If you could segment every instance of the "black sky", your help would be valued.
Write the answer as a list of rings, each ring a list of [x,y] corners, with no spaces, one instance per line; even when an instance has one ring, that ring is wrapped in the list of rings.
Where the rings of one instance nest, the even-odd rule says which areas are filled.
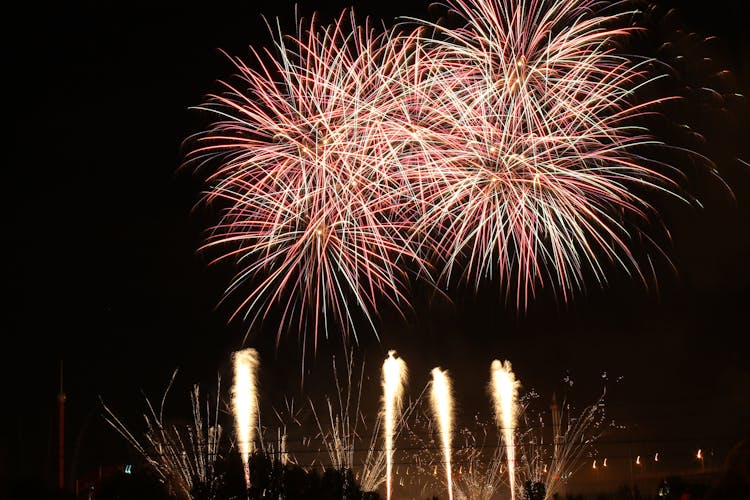
[[[250,46],[268,43],[262,14],[291,22],[294,10],[290,1],[142,2],[67,2],[24,4],[9,22],[15,25],[5,45],[5,111],[12,132],[3,180],[3,282],[6,288],[3,327],[3,431],[0,467],[11,477],[53,478],[55,399],[59,384],[59,361],[63,359],[68,413],[69,466],[79,471],[121,457],[125,447],[101,421],[97,396],[135,416],[143,408],[140,390],[159,396],[174,369],[180,366],[183,385],[213,383],[218,370],[228,377],[229,352],[239,347],[245,332],[242,324],[227,324],[228,310],[215,307],[230,276],[208,265],[196,251],[209,220],[207,213],[191,211],[201,189],[198,177],[176,171],[181,159],[180,142],[206,122],[191,109],[233,69],[217,49],[242,57]],[[417,300],[415,317],[406,322],[387,319],[381,324],[381,343],[366,335],[361,346],[374,370],[389,348],[396,348],[410,365],[414,389],[427,383],[429,368],[440,365],[452,371],[466,411],[485,411],[484,388],[492,358],[510,359],[524,387],[551,394],[567,371],[593,394],[598,390],[600,373],[622,378],[610,401],[614,410],[642,434],[642,439],[709,442],[722,450],[750,433],[750,354],[746,316],[750,273],[750,168],[736,159],[750,160],[748,104],[738,101],[719,119],[698,93],[691,93],[673,119],[689,124],[708,139],[703,148],[734,191],[734,201],[708,175],[691,177],[691,186],[705,202],[703,210],[665,202],[663,216],[673,238],[666,248],[677,272],[657,262],[658,292],[615,273],[606,289],[592,288],[563,307],[543,297],[521,315],[489,290],[450,304]],[[735,92],[747,94],[750,83],[750,39],[741,30],[741,1],[715,0],[708,5],[679,2],[679,15],[648,36],[646,46],[671,36],[675,23],[697,33],[684,44],[713,35],[720,39],[711,49],[715,62],[731,70]],[[300,358],[294,339],[285,339],[276,353],[267,337],[255,340],[264,361],[265,390],[297,396]],[[355,11],[391,22],[398,15],[427,16],[427,2],[407,0],[391,4],[357,1]],[[340,1],[300,6],[305,15],[317,9],[327,20],[351,3]],[[704,71],[687,76],[683,86],[718,85]],[[309,370],[327,371],[330,364],[325,345]]]

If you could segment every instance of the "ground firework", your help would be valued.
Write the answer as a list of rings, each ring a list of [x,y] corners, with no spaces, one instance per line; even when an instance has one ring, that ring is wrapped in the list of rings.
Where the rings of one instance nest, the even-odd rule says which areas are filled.
[[[590,464],[592,459],[597,456],[601,438],[608,433],[617,431],[620,427],[606,415],[606,386],[600,395],[593,403],[576,410],[573,403],[566,398],[559,405],[553,394],[552,404],[549,412],[531,408],[534,399],[540,396],[532,391],[528,394],[520,406],[519,426],[517,432],[518,451],[517,492],[519,496],[523,493],[522,484],[543,484],[547,498],[564,491],[567,483],[580,469]],[[544,428],[551,423],[551,429]]]
[[[218,490],[221,483],[220,475],[216,470],[216,464],[224,458],[222,427],[219,423],[219,413],[221,386],[219,377],[217,381],[216,394],[213,404],[207,397],[204,403],[201,399],[199,385],[194,385],[190,395],[192,410],[192,423],[186,424],[170,423],[164,416],[164,406],[167,395],[177,374],[176,369],[162,398],[158,412],[146,397],[147,410],[143,415],[146,425],[142,440],[135,436],[127,425],[108,407],[102,402],[104,420],[123,436],[153,470],[164,483],[169,494],[180,499],[193,499],[196,492],[200,491],[206,500],[218,498]]]

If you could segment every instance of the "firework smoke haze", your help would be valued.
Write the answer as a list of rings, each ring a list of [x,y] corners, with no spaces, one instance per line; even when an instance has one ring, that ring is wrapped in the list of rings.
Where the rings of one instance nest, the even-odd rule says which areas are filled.
[[[448,493],[449,500],[453,500],[453,490],[451,466],[451,450],[453,426],[453,404],[451,382],[446,371],[436,367],[431,371],[432,375],[431,401],[435,418],[437,422],[441,441]]]
[[[234,380],[232,388],[232,408],[234,415],[238,447],[243,461],[246,485],[249,490],[250,487],[249,459],[252,451],[254,436],[254,430],[256,426],[258,409],[257,402],[257,380],[256,375],[259,362],[258,352],[254,349],[250,348],[233,353],[234,373]]]
[[[384,436],[386,451],[386,481],[387,499],[390,500],[392,495],[393,440],[396,422],[402,406],[402,399],[407,376],[406,364],[402,359],[394,357],[395,351],[391,349],[388,353],[388,358],[384,361],[382,369]]]
[[[497,425],[501,429],[506,450],[511,498],[515,500],[515,452],[514,435],[516,424],[517,397],[520,384],[516,379],[509,361],[501,362],[495,359],[491,365],[491,392],[493,397],[494,409]]]

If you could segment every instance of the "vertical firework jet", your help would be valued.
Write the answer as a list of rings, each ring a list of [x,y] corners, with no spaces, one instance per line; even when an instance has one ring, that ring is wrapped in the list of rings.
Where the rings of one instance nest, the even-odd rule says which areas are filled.
[[[234,382],[232,388],[232,407],[235,419],[235,425],[239,450],[243,461],[246,485],[248,490],[250,487],[249,459],[252,449],[258,410],[257,393],[257,381],[256,376],[259,360],[257,350],[250,348],[233,353],[234,371]]]
[[[384,429],[384,434],[387,458],[386,471],[386,483],[387,499],[390,500],[392,495],[393,440],[395,429],[395,423],[401,410],[404,387],[406,382],[407,374],[406,364],[402,359],[394,357],[395,351],[391,349],[388,353],[388,358],[384,361],[382,369],[383,407]]]
[[[491,390],[493,397],[495,414],[497,425],[501,429],[506,449],[511,499],[515,500],[515,452],[514,435],[516,424],[516,409],[518,389],[520,384],[516,379],[509,361],[503,363],[498,360],[494,360],[491,365]]]
[[[437,421],[441,440],[445,469],[449,500],[453,500],[453,491],[451,465],[451,448],[453,425],[453,406],[451,382],[446,371],[436,367],[432,371],[432,381],[431,400],[435,417]]]

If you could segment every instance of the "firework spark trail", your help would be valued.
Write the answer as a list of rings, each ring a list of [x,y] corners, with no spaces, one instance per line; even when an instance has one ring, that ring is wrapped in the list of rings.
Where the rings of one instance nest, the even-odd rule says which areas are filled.
[[[387,499],[390,500],[392,496],[393,441],[396,424],[401,410],[403,394],[407,376],[406,364],[402,359],[394,357],[396,351],[390,350],[387,358],[384,362],[382,368],[384,436],[387,457],[386,474],[386,483]]]
[[[605,433],[624,429],[607,416],[605,404],[606,385],[598,399],[578,412],[574,412],[573,404],[566,399],[559,407],[553,394],[552,419],[552,443],[546,443],[545,420],[549,413],[547,407],[542,411],[532,409],[531,400],[540,397],[533,391],[521,398],[518,406],[517,427],[521,429],[516,435],[517,476],[520,483],[530,482],[543,484],[547,497],[560,492],[560,484],[564,483],[582,467],[591,463],[590,459],[599,455],[594,445]],[[606,457],[601,464],[606,468]],[[570,379],[566,377],[566,384],[571,383]],[[602,376],[606,381],[606,373]]]
[[[258,415],[257,384],[256,374],[259,362],[258,354],[255,349],[250,348],[233,352],[234,372],[234,380],[232,388],[232,408],[234,415],[238,446],[243,461],[246,486],[249,491],[250,485],[249,459],[252,451],[254,432]]]
[[[606,385],[599,397],[594,403],[584,407],[577,415],[573,413],[572,404],[566,400],[561,405],[562,410],[560,415],[562,422],[558,452],[553,458],[546,480],[546,491],[550,492],[555,491],[558,483],[576,472],[586,461],[587,455],[591,456],[592,448],[601,435],[617,425],[607,418],[605,405]]]
[[[379,411],[371,422],[361,407],[363,395],[363,385],[366,378],[364,360],[357,375],[354,370],[353,348],[346,355],[346,370],[338,370],[335,355],[333,359],[333,372],[336,395],[325,395],[324,403],[327,408],[328,418],[321,418],[322,413],[310,397],[309,402],[313,417],[318,428],[318,434],[308,444],[319,439],[328,456],[328,463],[324,466],[339,470],[352,470],[363,492],[374,492],[386,481],[387,453],[382,443],[385,433],[383,429],[385,422],[383,411]],[[400,412],[394,412],[394,419],[391,433],[394,443],[405,428],[408,428],[407,421],[423,399],[424,390],[414,402],[398,398]],[[407,371],[405,364],[401,372],[403,376],[401,393],[406,380]],[[403,364],[403,360],[395,359],[397,365]],[[315,458],[309,467],[314,466]],[[297,421],[298,425],[303,426],[301,422]]]
[[[493,418],[488,424],[482,421],[479,414],[475,414],[474,428],[464,427],[457,432],[463,441],[461,445],[454,445],[453,464],[459,464],[459,476],[454,483],[454,494],[456,499],[463,500],[491,500],[496,497],[502,486],[506,484],[504,470],[504,459],[505,455],[503,447],[488,442],[488,437],[498,435],[498,445],[501,439],[497,432],[488,432],[489,429],[498,430]]]
[[[453,406],[451,382],[446,371],[436,367],[431,371],[432,377],[431,399],[434,416],[437,421],[441,441],[449,500],[453,500],[453,490],[451,466],[451,446],[453,426]]]
[[[515,448],[514,435],[516,427],[516,411],[518,392],[520,384],[516,379],[509,361],[502,362],[498,360],[494,360],[491,365],[491,386],[496,420],[498,427],[502,430],[503,440],[505,444],[508,467],[509,483],[511,498],[515,500]]]
[[[325,396],[326,405],[328,410],[328,422],[324,426],[319,418],[315,405],[311,398],[309,402],[324,446],[327,451],[330,466],[337,470],[354,470],[355,466],[354,455],[357,440],[362,439],[358,430],[358,424],[363,418],[360,406],[361,400],[365,365],[363,361],[358,380],[353,378],[354,358],[351,352],[346,354],[346,365],[345,381],[342,383],[335,356],[333,356],[332,365],[336,391],[335,398],[330,395]]]

